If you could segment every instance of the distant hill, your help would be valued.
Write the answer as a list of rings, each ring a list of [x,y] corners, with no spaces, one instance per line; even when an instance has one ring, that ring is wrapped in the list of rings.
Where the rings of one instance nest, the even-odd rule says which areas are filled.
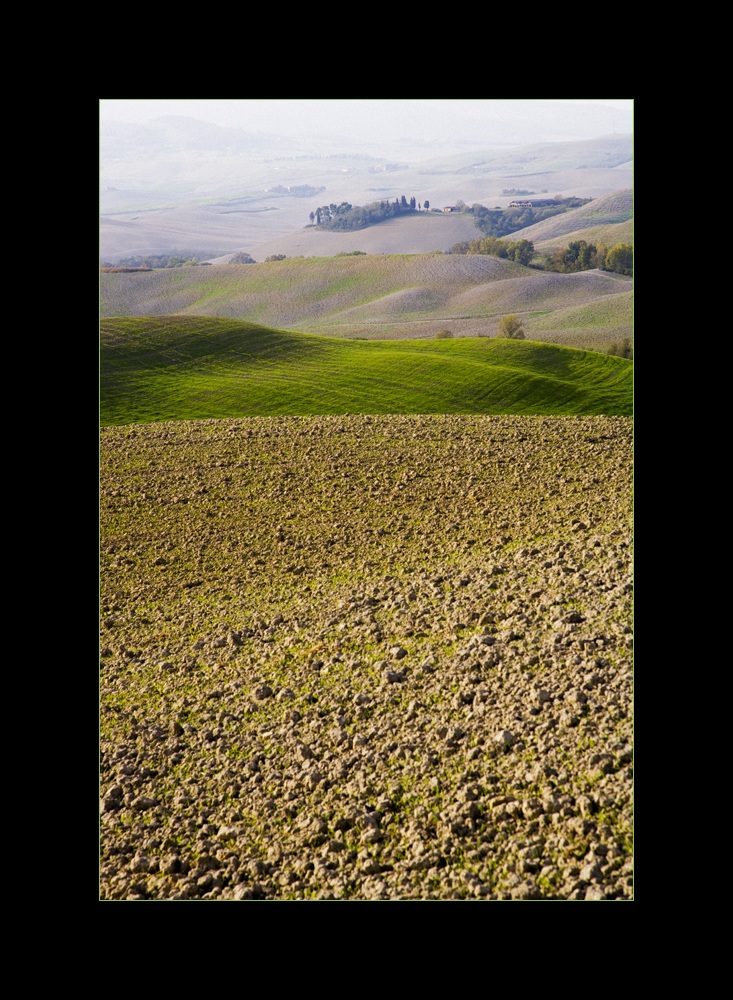
[[[380,255],[291,259],[268,263],[176,268],[137,273],[105,273],[100,275],[101,311],[102,316],[206,315],[241,319],[267,326],[342,337],[411,339],[429,337],[447,327],[455,336],[494,336],[503,314],[520,313],[529,338],[604,351],[610,343],[632,335],[631,279],[599,270],[562,275],[537,271],[494,256],[424,254],[420,255]],[[574,315],[567,325],[548,326],[548,317],[570,314],[574,308],[584,309],[588,323],[579,326]]]
[[[619,243],[634,244],[634,224],[632,219],[622,223],[593,226],[576,230],[548,240],[539,240],[534,244],[537,254],[542,254],[559,247],[566,247],[571,241],[584,240],[591,245],[601,242],[609,248]]]
[[[411,145],[394,163],[384,156],[349,153],[337,146],[324,146],[316,155],[275,136],[242,134],[237,137],[208,128],[198,133],[191,122],[163,120],[138,128],[113,128],[103,134],[103,168],[101,178],[100,257],[115,264],[120,257],[146,253],[179,253],[200,249],[208,259],[239,251],[249,252],[258,260],[285,250],[272,249],[274,241],[305,228],[311,212],[324,203],[363,205],[404,195],[438,208],[459,203],[508,207],[512,189],[531,189],[537,197],[570,196],[597,198],[632,185],[632,136],[628,133],[578,141],[488,146],[489,139],[474,140],[470,149],[445,155],[437,148]],[[367,252],[429,252],[470,237],[457,235],[446,243],[441,239],[431,245],[412,243],[413,231],[405,229],[406,243],[374,244]],[[335,251],[319,248],[300,252],[329,255]],[[320,192],[310,197],[298,196],[304,187]]]
[[[472,217],[458,213],[450,214],[430,211],[388,220],[362,230],[347,232],[320,230],[310,226],[257,245],[255,259],[261,262],[271,255],[284,254],[288,257],[329,257],[360,250],[368,254],[429,254],[436,251],[445,252],[456,243],[474,238],[479,234]],[[211,263],[226,263],[231,255],[227,254],[219,258],[210,258]]]
[[[621,358],[533,342],[489,339],[359,342],[294,333],[216,317],[164,316],[108,319],[102,321],[100,349],[100,417],[102,425],[248,415],[362,413],[626,414],[632,413],[632,363]]]
[[[633,196],[631,188],[598,198],[587,204],[563,214],[547,219],[514,233],[508,238],[512,240],[528,239],[532,241],[537,249],[542,250],[549,246],[565,244],[572,239],[579,238],[578,234],[590,242],[594,239],[601,239],[605,242],[633,242]],[[606,232],[609,238],[604,240],[602,236],[591,237],[591,232]]]

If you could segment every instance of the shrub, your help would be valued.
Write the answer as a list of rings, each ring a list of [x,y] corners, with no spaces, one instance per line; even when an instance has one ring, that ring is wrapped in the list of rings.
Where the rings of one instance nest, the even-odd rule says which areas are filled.
[[[454,334],[450,330],[444,329],[435,332],[434,339],[444,339],[453,338]]]
[[[626,337],[620,343],[616,342],[611,343],[607,349],[607,353],[612,356],[617,356],[629,359],[633,359],[633,349],[631,339]]]
[[[522,320],[515,314],[509,314],[500,319],[498,330],[498,337],[512,339],[525,339],[525,335]]]

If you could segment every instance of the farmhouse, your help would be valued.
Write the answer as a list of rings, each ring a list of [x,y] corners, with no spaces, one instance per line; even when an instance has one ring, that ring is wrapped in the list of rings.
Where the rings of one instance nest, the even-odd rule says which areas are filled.
[[[444,213],[450,213],[458,210],[456,206],[446,206],[442,209]]]
[[[511,201],[508,208],[535,208],[551,206],[557,206],[558,202],[557,199],[536,199],[532,201]],[[569,199],[565,199],[566,203]]]

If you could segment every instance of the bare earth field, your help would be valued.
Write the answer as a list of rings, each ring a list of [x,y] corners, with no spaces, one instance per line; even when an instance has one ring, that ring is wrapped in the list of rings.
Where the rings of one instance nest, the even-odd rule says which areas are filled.
[[[632,422],[624,417],[352,416],[242,419],[109,427],[101,429],[100,894],[101,900],[630,900],[632,891]]]

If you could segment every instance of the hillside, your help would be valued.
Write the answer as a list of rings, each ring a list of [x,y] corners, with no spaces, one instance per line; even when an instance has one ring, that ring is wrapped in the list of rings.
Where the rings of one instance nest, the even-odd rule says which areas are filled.
[[[534,316],[528,326],[534,340],[574,346],[581,342],[591,342],[620,343],[625,337],[634,340],[633,292],[629,291],[616,296],[582,305],[566,307]]]
[[[633,195],[630,189],[598,198],[587,204],[563,214],[542,221],[512,234],[511,240],[527,239],[532,241],[537,249],[544,249],[548,246],[565,245],[572,239],[583,238],[591,242],[593,238],[600,239],[611,245],[615,242],[633,242]],[[604,231],[608,234],[606,239],[600,236],[591,237],[591,231]]]
[[[329,257],[358,250],[368,254],[429,254],[436,251],[446,252],[456,243],[474,238],[478,234],[471,217],[466,215],[423,212],[413,216],[390,219],[365,229],[351,232],[328,231],[310,227],[298,230],[257,245],[255,259],[261,262],[271,255],[284,254],[288,257]],[[211,263],[226,263],[231,255],[225,255],[220,258],[211,258]]]
[[[116,318],[102,321],[100,356],[100,418],[102,425],[181,419],[218,418],[249,415],[359,413],[628,414],[632,412],[632,363],[620,358],[532,342],[479,338],[419,341],[351,341],[269,329],[232,319],[180,317]]]
[[[634,333],[633,278],[599,270],[557,274],[490,256],[449,254],[449,247],[480,235],[470,214],[422,212],[349,233],[304,227],[314,206],[413,195],[437,208],[460,201],[505,207],[513,196],[593,196],[591,203],[510,236],[533,241],[538,256],[572,240],[633,243],[632,142],[610,110],[599,112],[608,134],[587,140],[595,113],[583,103],[567,134],[562,104],[546,101],[544,118],[522,128],[523,102],[460,102],[463,119],[451,102],[399,102],[401,118],[375,107],[378,131],[366,140],[366,111],[328,116],[329,102],[301,102],[296,134],[274,134],[275,100],[264,119],[245,129],[170,115],[139,125],[109,122],[100,133],[100,256],[111,261],[139,253],[180,255],[206,264],[99,274],[99,900],[109,901],[634,901],[634,364],[616,349]],[[499,338],[500,320],[518,313],[527,339]],[[325,131],[314,145],[307,136],[308,111]],[[260,263],[229,264],[240,249]],[[425,143],[406,138],[424,128]]]
[[[354,257],[289,259],[270,263],[181,268],[131,274],[104,274],[100,275],[101,316],[207,315],[236,318],[268,326],[342,337],[374,339],[431,337],[446,327],[456,336],[494,336],[501,316],[513,312],[521,314],[529,337],[590,349],[605,350],[609,343],[631,335],[630,278],[599,271],[564,274],[545,273],[487,255],[371,255]],[[587,327],[554,327],[551,336],[546,325],[538,321],[544,314],[593,304],[597,323]],[[621,295],[630,306],[622,315],[612,300]]]
[[[589,244],[604,243],[608,248],[620,243],[634,245],[634,220],[613,224],[603,224],[580,229],[546,240],[538,240],[535,244],[536,254],[541,255],[558,248],[566,248],[571,241],[584,240]]]

